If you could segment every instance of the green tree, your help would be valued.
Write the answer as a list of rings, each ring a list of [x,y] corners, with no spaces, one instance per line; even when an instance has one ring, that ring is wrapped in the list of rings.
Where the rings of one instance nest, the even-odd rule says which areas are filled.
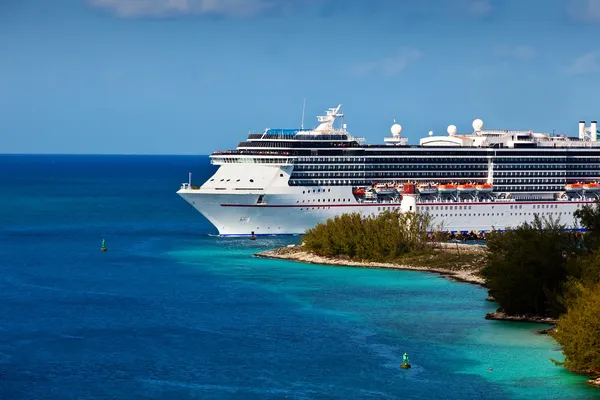
[[[578,285],[578,296],[573,298],[567,312],[560,317],[557,323],[555,332],[551,334],[563,348],[565,359],[564,363],[560,363],[570,370],[576,372],[596,375],[600,375],[600,282],[590,286]]]
[[[574,216],[585,231],[584,236],[584,247],[589,251],[594,251],[600,249],[600,203],[596,202],[594,206],[589,206],[587,205],[575,211]]]
[[[565,230],[565,226],[560,224],[558,220],[542,218],[536,215],[532,223],[525,223],[513,230],[491,233],[488,238],[487,247],[486,264],[482,271],[489,289],[490,295],[496,299],[504,311],[509,314],[529,314],[555,317],[565,310],[561,302],[567,275],[567,264],[578,252],[578,239],[576,234]]]

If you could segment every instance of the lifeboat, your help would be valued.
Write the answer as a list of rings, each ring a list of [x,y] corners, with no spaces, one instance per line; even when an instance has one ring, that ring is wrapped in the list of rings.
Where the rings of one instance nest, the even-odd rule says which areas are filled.
[[[365,199],[368,200],[376,200],[377,198],[377,192],[374,190],[376,189],[371,188],[365,192]]]
[[[488,183],[483,183],[485,184],[480,184],[476,185],[476,190],[481,193],[488,193],[493,191],[493,185]]]
[[[583,190],[587,192],[595,192],[600,191],[600,184],[596,183],[586,183],[581,186],[583,186]]]
[[[396,184],[376,184],[375,187],[377,194],[382,195],[386,195],[393,194],[397,192],[395,185]]]
[[[356,196],[364,196],[365,194],[365,189],[363,188],[356,188],[351,192]]]
[[[475,191],[475,186],[472,184],[461,184],[457,185],[457,190],[462,193],[469,193]]]
[[[452,193],[456,192],[457,188],[457,186],[453,184],[442,184],[438,185],[438,191],[443,194],[446,193]]]
[[[581,183],[573,183],[571,184],[566,184],[565,187],[565,191],[568,192],[578,192],[582,190],[583,186]]]
[[[424,195],[429,194],[436,194],[438,191],[438,186],[435,184],[420,184],[419,186],[418,184],[418,189],[419,193]]]

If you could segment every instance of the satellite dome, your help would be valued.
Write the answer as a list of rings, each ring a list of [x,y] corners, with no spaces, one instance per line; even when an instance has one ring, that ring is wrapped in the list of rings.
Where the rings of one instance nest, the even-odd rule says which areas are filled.
[[[429,131],[429,136],[433,136],[433,131]]]
[[[457,127],[454,125],[449,125],[447,129],[448,134],[451,136],[452,136],[456,135],[457,131]]]
[[[393,136],[400,136],[402,130],[402,126],[399,124],[393,124],[391,128],[391,132]]]
[[[475,132],[478,132],[482,130],[483,126],[483,121],[480,119],[475,119],[472,125]]]

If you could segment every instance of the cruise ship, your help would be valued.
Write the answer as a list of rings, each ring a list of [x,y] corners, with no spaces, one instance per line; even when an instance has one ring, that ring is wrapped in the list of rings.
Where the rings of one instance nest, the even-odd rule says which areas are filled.
[[[344,213],[357,213],[374,216],[387,210],[412,211],[430,214],[434,228],[454,232],[482,232],[507,229],[533,220],[535,214],[557,218],[569,228],[578,229],[573,214],[578,208],[596,201],[600,195],[600,144],[596,122],[579,121],[577,137],[523,130],[484,129],[484,122],[478,118],[473,121],[471,132],[459,133],[455,125],[448,126],[447,135],[434,135],[432,131],[416,145],[409,145],[402,135],[402,126],[394,122],[391,128],[391,136],[384,138],[384,144],[366,144],[364,138],[354,137],[347,131],[340,105],[317,117],[318,125],[313,129],[271,129],[251,134],[233,150],[214,152],[210,157],[212,163],[220,167],[201,187],[193,186],[191,180],[183,184],[177,193],[211,222],[222,236],[301,234],[318,223]]]

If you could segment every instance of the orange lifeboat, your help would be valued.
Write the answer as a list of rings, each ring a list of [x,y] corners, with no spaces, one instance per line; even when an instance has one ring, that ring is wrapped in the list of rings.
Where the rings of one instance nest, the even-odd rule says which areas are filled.
[[[351,192],[356,196],[364,196],[365,194],[365,189],[363,188],[356,188]]]
[[[578,192],[582,190],[583,189],[583,185],[580,183],[574,183],[570,184],[566,184],[565,187],[565,191],[568,192]]]
[[[493,185],[488,183],[483,183],[485,184],[480,184],[476,185],[476,190],[481,193],[488,193],[493,191]]]
[[[465,193],[472,192],[475,190],[475,186],[472,184],[461,184],[457,185],[457,191]]]
[[[439,186],[438,184],[438,189],[439,193],[452,193],[456,192],[457,188],[458,187],[454,184],[440,184]]]
[[[595,183],[584,183],[582,186],[584,191],[589,192],[595,192],[600,191],[600,184],[593,182]]]

